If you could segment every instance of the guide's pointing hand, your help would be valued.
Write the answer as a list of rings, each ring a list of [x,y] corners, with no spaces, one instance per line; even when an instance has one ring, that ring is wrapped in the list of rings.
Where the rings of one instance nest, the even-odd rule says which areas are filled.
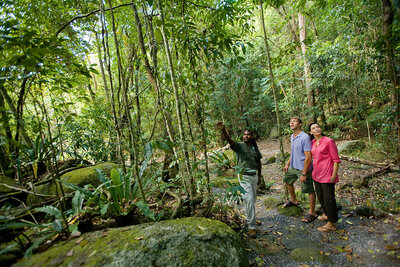
[[[216,123],[216,125],[219,129],[223,129],[225,126],[222,121],[220,121]]]

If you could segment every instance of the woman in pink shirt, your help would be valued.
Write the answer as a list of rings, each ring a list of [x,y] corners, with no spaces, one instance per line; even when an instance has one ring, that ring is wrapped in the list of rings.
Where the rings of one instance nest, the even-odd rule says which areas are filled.
[[[338,181],[338,171],[340,160],[335,142],[330,138],[323,135],[320,125],[317,123],[311,123],[309,126],[309,130],[311,135],[312,145],[311,149],[313,161],[313,170],[312,175],[318,199],[325,213],[317,218],[322,221],[326,221],[328,223],[317,229],[322,232],[336,231],[335,223],[338,221],[338,214],[335,197],[335,185]]]

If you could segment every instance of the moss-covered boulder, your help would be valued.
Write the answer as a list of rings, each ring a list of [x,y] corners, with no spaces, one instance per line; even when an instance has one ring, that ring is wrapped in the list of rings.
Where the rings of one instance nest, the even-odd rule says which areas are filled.
[[[278,212],[282,215],[291,216],[297,216],[303,213],[303,211],[301,207],[299,206],[294,206],[288,207],[286,208],[282,206],[283,207],[278,208]]]
[[[296,236],[292,238],[286,238],[282,239],[282,243],[287,249],[292,250],[296,249],[297,248],[304,248],[315,249],[319,249],[321,248],[320,243],[307,238],[303,238]]]
[[[260,237],[256,239],[251,239],[249,242],[250,247],[254,250],[259,254],[266,255],[284,255],[285,253],[283,248],[276,243],[274,241],[272,237],[264,235],[264,236]]]
[[[19,188],[18,184],[12,179],[2,175],[0,175],[0,195],[3,194],[10,192],[15,191],[15,190],[4,185],[6,185],[11,186],[17,188]]]
[[[282,201],[281,199],[271,196],[264,199],[264,206],[267,208],[276,208]]]
[[[351,140],[349,141],[345,141],[338,144],[338,152],[341,153],[345,153],[343,154],[355,152],[363,150],[366,146],[365,142],[361,140]]]
[[[101,231],[84,234],[80,238],[61,243],[42,253],[33,256],[15,265],[18,266],[147,266],[249,266],[248,257],[245,249],[240,239],[230,227],[219,221],[197,217],[187,218],[133,226],[122,228],[116,228],[105,231]]]
[[[314,261],[324,264],[331,264],[333,263],[331,259],[324,253],[320,250],[311,248],[296,248],[291,252],[289,257],[294,260],[296,261],[303,262],[316,262]]]
[[[273,129],[272,127],[269,135],[270,139],[277,139],[279,136],[278,128],[277,127],[273,127]]]
[[[90,184],[97,187],[100,183],[96,169],[102,170],[106,175],[110,175],[111,169],[118,169],[119,165],[112,163],[102,163],[97,165],[80,169],[74,170],[65,174],[61,176],[61,179],[73,184],[83,187],[85,185]],[[49,195],[56,195],[56,186],[53,182],[36,187],[36,192],[40,194]],[[27,201],[28,204],[30,205],[42,202],[42,201],[46,200],[45,197],[39,196],[29,195]],[[64,192],[71,192],[72,190],[63,186]]]

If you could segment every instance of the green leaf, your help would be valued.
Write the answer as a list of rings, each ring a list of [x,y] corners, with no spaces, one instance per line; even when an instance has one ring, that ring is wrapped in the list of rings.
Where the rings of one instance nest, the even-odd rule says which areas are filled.
[[[50,233],[36,240],[25,252],[24,257],[31,257],[32,255],[33,250],[37,248],[41,244],[51,236],[54,234],[52,233]]]
[[[113,186],[115,187],[116,193],[119,198],[120,199],[113,199],[116,201],[121,201],[123,198],[123,190],[122,186],[121,177],[118,171],[114,169],[111,169],[110,175],[112,182]]]
[[[131,188],[132,190],[131,181],[132,174],[132,170],[133,169],[129,170],[127,174],[123,177],[125,190],[125,196],[123,196],[127,199],[131,199]]]
[[[6,253],[14,248],[18,246],[18,244],[16,243],[12,243],[12,244],[7,246],[1,250],[0,251],[0,255],[2,255]]]
[[[8,222],[6,223],[0,224],[0,230],[6,230],[17,229],[21,229],[27,227],[46,227],[43,225],[31,223],[19,222]]]
[[[101,210],[100,209],[101,215],[107,214],[106,213],[108,209],[108,207],[110,203],[109,202],[105,204],[100,204]]]
[[[58,208],[51,206],[43,206],[45,207],[41,207],[35,208],[36,211],[43,212],[47,213],[47,214],[55,216],[57,218],[61,218],[62,216],[61,212]]]
[[[94,197],[93,193],[91,191],[84,188],[78,186],[74,184],[72,184],[64,180],[61,180],[62,183],[68,188],[80,191],[80,192],[89,197]]]
[[[56,231],[60,233],[61,232],[63,231],[63,224],[60,219],[55,219],[57,220],[53,221],[53,227]]]
[[[82,209],[83,202],[85,198],[85,196],[81,191],[77,190],[74,195],[74,196],[72,200],[72,208],[75,213],[75,214],[79,213]]]
[[[72,235],[73,234],[79,232],[78,225],[79,225],[79,221],[76,223],[68,226],[68,228]]]
[[[147,217],[153,220],[156,220],[155,216],[153,211],[151,211],[147,203],[143,201],[139,201],[141,202],[137,202],[136,205],[143,214]]]

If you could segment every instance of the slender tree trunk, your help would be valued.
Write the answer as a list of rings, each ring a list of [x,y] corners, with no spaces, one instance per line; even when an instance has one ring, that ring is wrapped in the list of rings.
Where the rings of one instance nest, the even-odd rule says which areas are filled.
[[[39,90],[41,95],[42,101],[42,110],[47,124],[50,146],[52,154],[52,159],[49,159],[49,164],[51,171],[51,177],[52,181],[55,186],[56,194],[65,227],[64,230],[68,238],[70,234],[68,227],[68,223],[65,216],[65,211],[66,207],[65,200],[65,195],[60,178],[55,150],[55,148],[52,142],[53,138],[52,137],[51,126],[47,111],[41,86],[39,84]],[[59,187],[62,195],[60,196],[58,189]],[[43,136],[41,133],[42,141],[44,144]]]
[[[305,87],[307,94],[307,98],[308,106],[311,110],[311,113],[309,117],[314,121],[316,121],[316,117],[314,109],[315,105],[314,96],[314,92],[312,88],[310,87],[311,79],[311,70],[310,65],[307,60],[306,54],[308,49],[306,43],[305,44],[306,37],[306,33],[305,16],[301,13],[298,14],[299,26],[299,32],[301,48],[303,58],[304,70],[304,75]]]
[[[283,166],[285,163],[284,156],[284,152],[282,136],[280,117],[278,106],[278,99],[277,92],[274,80],[274,75],[272,70],[272,66],[271,62],[270,53],[268,42],[265,25],[264,21],[263,2],[264,1],[260,0],[261,19],[261,23],[266,51],[266,53],[268,61],[268,65],[269,73],[271,84],[273,91],[274,100],[276,117],[280,144],[280,150],[282,157],[281,165]]]
[[[211,191],[210,181],[209,164],[208,154],[207,145],[207,140],[205,122],[204,117],[205,119],[204,109],[205,111],[205,101],[200,99],[198,95],[196,95],[197,104],[198,110],[198,123],[200,127],[202,141],[204,148],[205,166],[206,170],[205,174],[206,176],[207,188],[207,192],[210,193]]]
[[[105,60],[107,71],[109,76],[110,84],[110,94],[111,98],[110,100],[112,109],[114,125],[116,130],[117,138],[117,150],[124,174],[126,174],[126,169],[125,162],[122,150],[121,142],[122,142],[121,136],[121,132],[119,127],[117,114],[115,105],[113,79],[111,69],[111,61],[109,48],[108,41],[108,34],[105,22],[104,5],[102,0],[100,1],[101,13],[101,20],[103,32],[103,39],[105,36],[105,42],[103,42],[103,48],[105,52],[105,56],[106,60]]]
[[[101,75],[101,76],[103,80],[103,84],[106,95],[106,96],[109,100],[111,98],[109,90],[107,83],[107,81],[104,69],[104,64],[102,56],[101,44],[98,35],[95,31],[96,43],[98,50],[98,58],[100,67]]]
[[[189,154],[186,146],[184,129],[183,123],[179,96],[178,89],[176,84],[175,77],[174,68],[167,38],[165,34],[165,22],[164,15],[162,7],[160,0],[158,0],[158,5],[161,21],[161,33],[164,41],[164,45],[166,52],[173,90],[174,91],[175,105],[176,113],[178,120],[178,128],[180,136],[180,140],[186,163],[187,170],[190,176],[191,192],[191,197],[195,196],[195,184],[190,163]]]
[[[6,102],[9,108],[12,112],[13,114],[17,114],[17,108],[15,107],[13,102],[11,98],[8,94],[4,86],[0,85],[0,92],[2,96],[3,94],[4,99]],[[21,133],[24,138],[25,142],[30,145],[34,144],[33,143],[31,139],[28,135],[25,128],[25,124],[21,120],[20,125],[20,129]],[[23,118],[21,118],[19,119],[23,120]]]
[[[118,66],[119,88],[122,87],[123,95],[123,103],[124,109],[128,123],[129,131],[129,146],[130,154],[134,151],[134,158],[137,158],[136,151],[134,147],[134,143],[136,142],[133,137],[135,135],[133,129],[129,106],[128,91],[127,85],[125,81],[125,77],[121,59],[119,47],[119,43],[117,37],[117,33],[115,25],[115,21],[113,9],[112,5],[111,0],[107,0],[109,5],[112,23],[112,27],[117,58]],[[144,201],[145,201],[144,193],[141,184],[139,177],[138,180],[139,185]]]
[[[386,43],[387,71],[391,82],[392,88],[392,104],[395,108],[394,107],[395,119],[395,128],[397,132],[397,164],[400,164],[400,105],[399,107],[400,102],[399,100],[400,96],[399,77],[395,67],[396,63],[394,53],[392,33],[394,14],[391,1],[389,0],[381,0],[383,11],[383,33]]]
[[[10,127],[8,114],[7,114],[3,97],[0,97],[0,110],[2,125],[5,132],[6,133],[4,133],[7,139],[8,148],[7,150],[6,144],[0,145],[0,169],[3,174],[8,176],[11,173],[9,173],[11,162],[11,158],[10,156],[14,150],[14,146],[12,144],[12,135]]]
[[[190,139],[192,143],[192,145],[195,141],[195,139],[192,128],[193,127],[190,118],[189,111],[189,107],[188,107],[186,99],[187,99],[185,87],[183,87],[182,90],[182,101],[184,105],[186,118],[188,124],[188,128]],[[194,151],[193,150],[192,155],[193,161],[196,162],[196,155],[195,157],[196,152]]]

